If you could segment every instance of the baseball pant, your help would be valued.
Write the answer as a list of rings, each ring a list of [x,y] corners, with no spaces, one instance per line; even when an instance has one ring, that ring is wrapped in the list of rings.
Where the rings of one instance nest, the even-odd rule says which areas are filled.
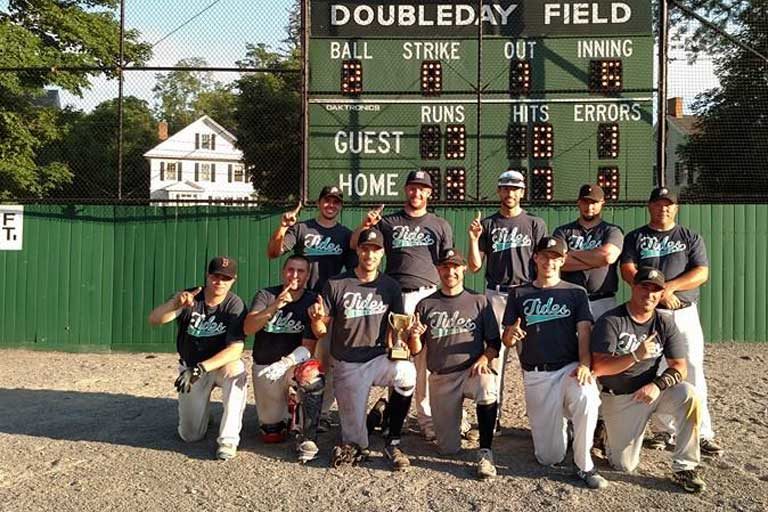
[[[288,389],[293,381],[293,366],[287,370],[283,376],[278,380],[273,382],[264,377],[257,377],[258,372],[270,365],[254,364],[252,372],[254,395],[257,413],[260,424],[265,425],[274,424],[286,420],[289,416],[287,401]]]
[[[416,386],[414,397],[416,416],[419,425],[423,433],[430,434],[434,432],[430,406],[428,382],[429,374],[427,367],[427,348],[425,345],[422,350],[413,358],[416,370]],[[407,314],[413,314],[419,301],[432,294],[436,291],[436,287],[429,287],[420,289],[416,291],[402,294],[404,312]]]
[[[315,358],[321,362],[325,377],[325,385],[321,416],[327,416],[334,403],[333,380],[333,375],[330,351],[330,333],[317,341],[315,352]]]
[[[335,385],[334,389],[339,411],[343,443],[355,443],[362,448],[368,448],[368,433],[366,423],[368,395],[372,386],[395,387],[395,392],[408,397],[413,393],[416,382],[416,371],[413,363],[409,361],[392,361],[384,354],[369,361],[361,363],[356,363],[334,360]]]
[[[633,394],[617,395],[602,393],[602,410],[607,436],[606,451],[610,464],[617,469],[630,472],[634,470],[639,463],[645,427],[653,412],[671,415],[675,420],[677,440],[672,458],[673,471],[691,470],[700,464],[700,449],[698,439],[700,416],[699,402],[694,387],[686,382],[682,382],[661,392],[660,396],[651,405],[633,399]]]
[[[708,408],[708,395],[707,386],[704,374],[704,337],[696,304],[692,304],[688,307],[676,310],[657,309],[660,314],[671,316],[684,338],[686,350],[687,374],[686,381],[694,387],[699,401],[701,414],[701,424],[699,434],[702,439],[713,439],[715,435],[713,430],[711,417]],[[653,419],[654,431],[660,431],[674,433],[674,418],[670,415],[659,414]],[[666,360],[662,359],[661,372],[666,368]]]
[[[468,398],[474,400],[477,404],[484,405],[493,404],[497,399],[497,381],[496,376],[492,374],[470,375],[471,369],[445,374],[439,374],[431,373],[429,377],[430,400],[433,422],[439,451],[444,454],[455,454],[461,449],[461,427],[463,412],[463,399]]]
[[[498,418],[501,418],[504,397],[505,379],[505,372],[508,356],[508,348],[502,343],[498,357],[491,362],[491,366],[497,374],[498,396]],[[493,310],[496,320],[499,325],[500,335],[503,335],[503,328],[502,324],[504,312],[507,303],[508,293],[495,290],[487,289],[485,293]],[[515,367],[519,367],[519,360],[515,358],[513,363]],[[519,343],[517,347],[522,347]]]
[[[591,301],[589,303],[592,314],[594,321],[596,321],[606,312],[616,307],[617,306],[616,297],[607,297],[602,299]]]
[[[243,413],[246,405],[247,377],[244,361],[238,360],[214,371],[206,372],[198,381],[193,384],[189,393],[180,393],[178,404],[179,421],[178,430],[179,435],[185,442],[195,442],[204,438],[207,430],[210,414],[210,397],[213,389],[216,385],[222,389],[223,412],[217,441],[218,445],[225,444],[239,445]],[[179,372],[183,371],[186,366],[179,366]]]
[[[571,420],[574,432],[573,445],[574,464],[585,473],[591,471],[594,466],[590,453],[597,421],[600,402],[599,392],[595,383],[580,385],[577,379],[570,375],[580,363],[574,362],[558,370],[549,372],[531,371],[523,371],[526,406],[537,460],[543,465],[559,464],[564,458],[567,450],[567,419]]]

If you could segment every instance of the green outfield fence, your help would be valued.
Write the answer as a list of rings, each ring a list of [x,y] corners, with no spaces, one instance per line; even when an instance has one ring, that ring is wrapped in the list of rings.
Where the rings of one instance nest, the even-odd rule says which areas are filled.
[[[226,254],[239,260],[240,277],[233,290],[248,303],[257,289],[278,282],[280,260],[267,260],[266,242],[279,220],[280,210],[268,209],[221,207],[166,207],[27,205],[24,212],[23,251],[0,251],[0,312],[0,347],[20,347],[77,351],[174,351],[174,327],[151,328],[146,321],[149,311],[176,290],[202,282],[205,263],[213,255]],[[768,249],[768,205],[730,204],[682,205],[679,221],[701,233],[706,241],[711,264],[710,280],[703,289],[700,310],[707,341],[768,342],[768,278],[765,266]],[[605,217],[627,231],[647,222],[646,208],[637,206],[607,207]],[[477,210],[464,208],[438,208],[437,213],[447,218],[455,230],[458,248],[466,249],[466,227]],[[549,230],[574,218],[576,208],[552,207],[529,210],[545,218]],[[344,211],[342,221],[354,228],[366,210],[350,208]],[[482,273],[470,277],[468,287],[482,289]],[[304,218],[315,214],[308,208],[301,213]],[[486,208],[482,213],[490,214],[493,208]]]

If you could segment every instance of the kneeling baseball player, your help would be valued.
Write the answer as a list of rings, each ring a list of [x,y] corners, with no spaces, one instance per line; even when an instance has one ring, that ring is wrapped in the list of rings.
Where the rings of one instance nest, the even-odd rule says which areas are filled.
[[[284,262],[282,273],[282,285],[270,287],[260,290],[253,299],[250,311],[246,317],[244,328],[246,335],[255,334],[253,349],[253,380],[255,401],[260,424],[261,440],[266,443],[279,443],[287,438],[286,418],[291,418],[291,430],[297,434],[297,447],[299,462],[306,463],[318,455],[317,438],[317,429],[321,411],[324,386],[324,378],[318,361],[311,358],[317,342],[309,326],[309,307],[316,302],[317,295],[306,288],[310,267],[306,256],[292,255]]]
[[[633,471],[639,463],[644,431],[649,418],[655,413],[667,414],[674,418],[676,442],[672,457],[673,481],[689,492],[702,492],[706,486],[695,470],[700,463],[699,431],[701,420],[701,405],[694,387],[685,380],[687,371],[685,339],[670,316],[659,314],[656,308],[665,291],[665,278],[661,271],[650,267],[640,267],[634,275],[630,301],[607,312],[596,324],[592,336],[593,368],[602,385],[602,409],[607,438],[605,444],[609,462],[619,470]],[[658,375],[659,365],[665,358],[668,368]]]
[[[486,296],[464,288],[465,261],[458,251],[450,249],[441,256],[437,266],[442,288],[419,302],[415,310],[415,323],[411,333],[413,348],[427,347],[427,367],[429,371],[430,404],[438,448],[444,454],[455,454],[461,449],[461,428],[464,397],[475,400],[480,434],[477,473],[481,480],[497,476],[491,449],[497,412],[497,378],[488,364],[498,356],[501,343],[500,334],[493,310]]]
[[[380,231],[366,228],[360,235],[356,251],[359,261],[357,267],[332,278],[324,285],[320,301],[310,308],[311,326],[316,337],[320,338],[330,329],[330,342],[335,382],[335,394],[339,409],[343,446],[335,448],[332,460],[333,465],[361,460],[368,456],[368,433],[366,422],[366,410],[369,393],[372,386],[392,387],[388,413],[388,432],[384,452],[395,471],[407,470],[411,463],[399,446],[402,427],[410,406],[416,379],[416,371],[406,352],[404,358],[393,359],[395,352],[387,349],[393,345],[394,335],[388,328],[390,313],[403,314],[401,289],[396,281],[378,270],[384,251],[384,241]]]
[[[168,301],[154,309],[149,316],[150,325],[160,325],[176,320],[178,325],[177,338],[177,348],[180,358],[179,375],[175,383],[179,396],[178,410],[179,416],[178,433],[183,440],[189,442],[199,441],[205,437],[210,417],[210,395],[215,386],[221,387],[223,392],[223,414],[219,430],[217,458],[225,461],[235,457],[239,443],[243,412],[246,404],[247,376],[244,363],[240,358],[243,350],[245,336],[243,330],[245,307],[243,301],[230,291],[237,277],[237,261],[226,257],[214,257],[208,265],[205,286],[181,291]]]
[[[590,335],[592,320],[587,293],[583,287],[560,280],[560,269],[564,264],[567,247],[561,239],[545,236],[536,245],[534,254],[537,276],[533,282],[513,289],[505,309],[503,341],[508,348],[522,342],[520,354],[526,406],[537,460],[544,465],[559,464],[565,457],[568,443],[567,418],[573,423],[573,457],[577,469],[576,474],[589,488],[598,489],[607,486],[607,481],[599,475],[590,455],[600,402],[599,393],[591,372]]]

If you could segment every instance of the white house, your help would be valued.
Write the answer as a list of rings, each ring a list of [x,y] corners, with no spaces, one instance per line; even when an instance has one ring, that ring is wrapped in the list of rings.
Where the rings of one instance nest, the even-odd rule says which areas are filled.
[[[167,125],[160,123],[159,134],[162,142],[144,154],[150,164],[150,199],[199,199],[200,203],[225,202],[255,198],[254,189],[246,174],[241,151],[234,146],[237,138],[209,117],[205,115],[171,136],[167,138]]]

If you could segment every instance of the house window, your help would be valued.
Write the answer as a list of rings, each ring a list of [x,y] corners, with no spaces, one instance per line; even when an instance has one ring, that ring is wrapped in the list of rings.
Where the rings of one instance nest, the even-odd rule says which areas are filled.
[[[233,170],[233,181],[236,182],[244,182],[245,180],[245,176],[244,169],[243,165],[237,164],[235,164]]]
[[[164,179],[168,181],[175,181],[178,179],[177,170],[178,165],[174,162],[166,162],[165,165]]]
[[[200,148],[202,149],[214,151],[216,148],[216,134],[196,134],[196,149]]]
[[[211,181],[211,165],[206,163],[202,163],[204,164],[200,164],[199,171],[199,176],[198,181]]]
[[[210,147],[211,143],[210,141],[211,137],[210,134],[202,134],[201,139],[201,145],[202,149],[211,149]]]

